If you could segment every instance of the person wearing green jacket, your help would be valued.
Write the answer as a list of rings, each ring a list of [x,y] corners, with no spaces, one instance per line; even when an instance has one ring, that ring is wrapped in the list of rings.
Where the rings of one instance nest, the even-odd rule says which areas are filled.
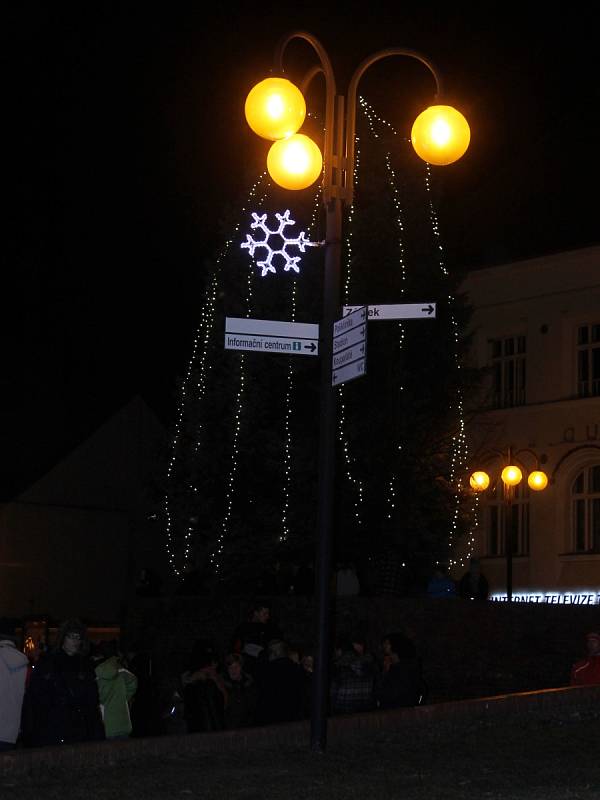
[[[124,739],[129,737],[132,727],[130,712],[130,706],[137,688],[137,677],[125,667],[115,642],[102,642],[99,655],[101,659],[95,668],[96,677],[106,739]]]

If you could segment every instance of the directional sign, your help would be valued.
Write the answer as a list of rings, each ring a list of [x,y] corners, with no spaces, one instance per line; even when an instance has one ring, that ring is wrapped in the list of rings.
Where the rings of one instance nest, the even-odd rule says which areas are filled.
[[[336,337],[340,334],[347,332],[352,329],[363,325],[367,317],[367,306],[354,306],[350,308],[350,312],[344,315],[344,317],[334,323],[333,336]]]
[[[241,318],[226,318],[225,339],[225,349],[285,354],[290,355],[318,355],[319,335],[319,325],[315,324]]]
[[[366,316],[366,307],[358,307],[353,313],[335,322],[333,328],[332,385],[335,386],[364,375],[366,371],[366,337],[367,333]]]
[[[366,373],[366,362],[365,358],[345,366],[332,372],[332,387],[349,381],[362,376]]]
[[[387,320],[412,319],[434,319],[436,316],[436,303],[427,302],[423,303],[379,305],[368,305],[368,321]],[[343,312],[345,316],[356,312],[362,306],[343,306]]]
[[[342,333],[333,339],[333,352],[335,353],[341,350],[352,346],[365,340],[367,327],[364,322],[360,327],[354,328],[347,332]]]

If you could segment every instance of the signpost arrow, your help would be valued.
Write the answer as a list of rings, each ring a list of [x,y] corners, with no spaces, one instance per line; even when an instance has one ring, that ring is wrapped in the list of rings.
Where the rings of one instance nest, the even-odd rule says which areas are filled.
[[[388,320],[411,319],[434,319],[436,316],[436,304],[430,302],[426,303],[368,305],[368,321]],[[361,306],[343,306],[343,312],[345,316],[356,312]]]

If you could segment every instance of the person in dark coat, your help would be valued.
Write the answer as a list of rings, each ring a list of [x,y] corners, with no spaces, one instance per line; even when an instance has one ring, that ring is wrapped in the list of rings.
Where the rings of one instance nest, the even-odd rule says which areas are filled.
[[[256,720],[257,724],[270,724],[298,720],[302,718],[305,686],[303,670],[301,666],[293,661],[288,657],[288,646],[283,640],[274,640],[268,644],[268,661],[260,667],[257,675],[258,701]]]
[[[423,703],[425,692],[424,683],[421,672],[421,665],[414,644],[408,637],[401,633],[391,633],[384,637],[382,644],[384,656],[383,671],[375,693],[378,707],[384,709],[413,706]]]
[[[459,584],[459,596],[464,599],[481,600],[487,600],[489,593],[489,585],[486,577],[482,574],[479,559],[473,557],[470,560],[469,570],[461,577]]]
[[[222,678],[217,671],[217,659],[211,647],[199,639],[194,645],[190,660],[190,667],[181,677],[183,692],[184,711],[187,727],[189,733],[223,730],[225,726],[225,719],[224,712],[227,699],[227,692]]]
[[[226,673],[223,680],[227,695],[227,703],[225,709],[225,727],[230,730],[249,726],[253,723],[256,706],[256,688],[253,678],[242,670],[242,657],[237,654],[229,654],[225,660],[225,667]]]
[[[85,626],[77,619],[69,619],[59,629],[55,649],[42,655],[32,672],[25,696],[23,716],[24,743],[31,746],[56,745],[105,739],[94,667],[89,655],[90,646]]]
[[[266,648],[269,641],[282,638],[282,633],[278,627],[271,619],[271,609],[267,602],[257,601],[252,605],[246,621],[238,626],[234,634],[232,645],[232,652],[241,654],[244,671],[255,678],[258,666],[267,661],[268,656]]]

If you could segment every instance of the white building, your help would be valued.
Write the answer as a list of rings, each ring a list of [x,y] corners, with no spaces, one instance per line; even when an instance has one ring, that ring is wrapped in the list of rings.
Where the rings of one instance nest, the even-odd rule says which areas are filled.
[[[508,530],[512,530],[513,598],[552,602],[600,602],[600,246],[472,271],[462,287],[474,309],[472,355],[475,366],[486,368],[485,387],[467,424],[469,471],[483,467],[493,479],[489,489],[479,495],[478,525],[475,530],[474,549],[494,595],[506,594],[507,564],[505,545]],[[494,490],[504,459],[492,451],[507,453],[510,447],[525,476],[510,506],[500,490]],[[537,467],[535,455],[551,481],[541,493],[528,490],[526,474]]]

